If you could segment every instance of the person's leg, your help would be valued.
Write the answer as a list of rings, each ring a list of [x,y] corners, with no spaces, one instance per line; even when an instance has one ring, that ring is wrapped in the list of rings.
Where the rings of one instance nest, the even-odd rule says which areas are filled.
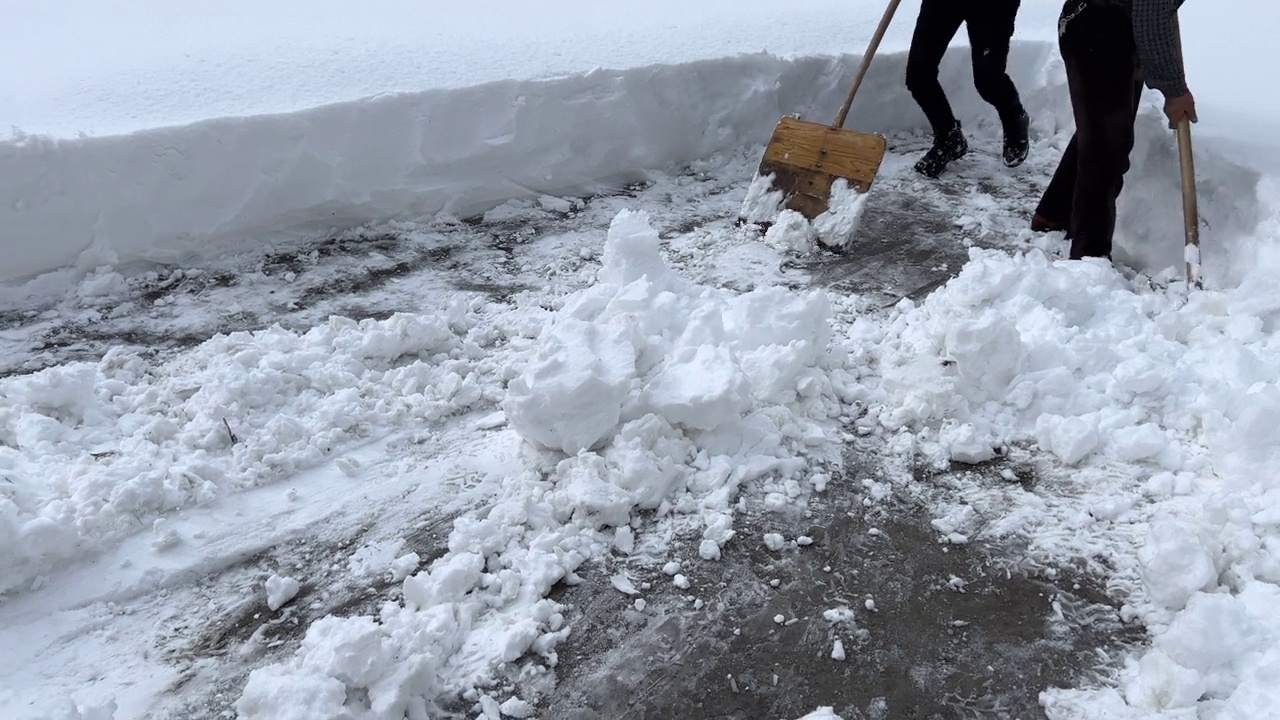
[[[1076,123],[1077,166],[1068,231],[1072,239],[1071,258],[1110,257],[1115,222],[1116,202],[1122,186],[1134,140],[1134,123],[1137,99],[1134,95],[1138,64],[1131,23],[1122,11],[1106,7],[1090,6],[1069,22],[1062,36],[1063,53]]]
[[[1036,232],[1054,232],[1068,229],[1070,221],[1079,160],[1078,149],[1078,132],[1073,134],[1050,181],[1044,191],[1032,217],[1031,229]],[[1081,0],[1066,0],[1059,19],[1060,26],[1059,45],[1060,54],[1065,58],[1072,55],[1074,48],[1064,40],[1065,33],[1062,28],[1070,23],[1080,9]],[[1079,87],[1078,83],[1073,85],[1071,81],[1075,67],[1074,63],[1067,68],[1068,90],[1074,112],[1085,100],[1072,89]]]
[[[938,79],[939,66],[949,44],[963,21],[963,8],[958,0],[922,0],[921,9],[917,19],[908,56],[906,72],[906,86],[927,118],[934,136],[933,145],[915,165],[915,171],[932,178],[937,178],[950,162],[963,156],[967,151],[967,143]]]
[[[1007,72],[1007,63],[1020,0],[981,0],[960,2],[956,4],[964,4],[967,9],[965,20],[971,47],[974,84],[980,96],[997,110],[1004,130],[1004,162],[1009,167],[1020,165],[1026,157],[1029,145],[1028,133],[1029,122],[1016,87]]]
[[[956,121],[948,100],[938,80],[940,62],[963,20],[961,3],[956,0],[922,0],[908,54],[905,83],[907,88],[929,121],[935,136],[943,135],[953,127]]]

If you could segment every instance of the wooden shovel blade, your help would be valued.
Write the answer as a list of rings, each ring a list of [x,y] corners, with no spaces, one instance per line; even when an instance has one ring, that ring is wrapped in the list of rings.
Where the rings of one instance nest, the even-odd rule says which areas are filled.
[[[850,187],[861,193],[868,192],[877,174],[886,150],[886,139],[881,135],[834,128],[830,125],[815,123],[788,117],[779,121],[758,170],[762,177],[774,174],[773,187],[784,192],[785,206],[812,220],[827,210],[832,185],[839,177],[847,180]]]

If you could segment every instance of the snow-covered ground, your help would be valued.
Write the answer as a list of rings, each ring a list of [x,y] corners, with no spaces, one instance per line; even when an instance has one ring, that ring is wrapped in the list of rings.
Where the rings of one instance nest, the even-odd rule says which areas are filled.
[[[841,453],[854,438],[882,440],[894,491],[927,501],[940,542],[1001,546],[1020,570],[1051,576],[1068,567],[1104,581],[1125,618],[1148,628],[1150,644],[1113,663],[1110,683],[1044,690],[1043,711],[1056,718],[1252,718],[1280,716],[1280,548],[1276,313],[1280,308],[1280,201],[1273,122],[1252,92],[1265,63],[1227,65],[1207,48],[1219,41],[1256,60],[1280,10],[1255,2],[1234,13],[1192,1],[1183,12],[1191,84],[1201,98],[1196,150],[1208,290],[1184,289],[1176,150],[1152,99],[1144,109],[1121,213],[1118,257],[1126,266],[1056,260],[1059,238],[1031,236],[1026,218],[1072,128],[1062,72],[1052,42],[1057,3],[1026,1],[1011,67],[1033,113],[1033,160],[1010,172],[991,159],[997,128],[970,85],[966,47],[948,57],[943,74],[976,152],[936,186],[909,174],[922,119],[900,84],[914,3],[906,2],[849,123],[890,135],[895,150],[862,211],[936,212],[937,287],[832,280],[826,268],[875,259],[902,238],[855,239],[843,258],[815,247],[802,222],[760,228],[735,222],[772,123],[782,114],[833,115],[879,9],[873,5],[726,3],[616,10],[565,2],[440,13],[420,5],[223,4],[198,10],[137,1],[122,10],[61,1],[10,12],[0,52],[40,70],[5,76],[0,111],[21,131],[0,148],[0,594],[0,713],[5,717],[136,718],[188,711],[253,718],[426,717],[458,707],[470,717],[532,717],[571,625],[552,590],[607,568],[660,569],[702,609],[697,576],[736,544],[776,541],[742,534],[737,519],[748,505],[790,510],[832,483],[852,483]],[[1031,485],[959,473],[936,485],[924,478],[955,463],[1015,462],[1036,471]],[[696,555],[674,558],[671,532],[695,536]],[[645,601],[625,572],[609,573],[615,589]]]

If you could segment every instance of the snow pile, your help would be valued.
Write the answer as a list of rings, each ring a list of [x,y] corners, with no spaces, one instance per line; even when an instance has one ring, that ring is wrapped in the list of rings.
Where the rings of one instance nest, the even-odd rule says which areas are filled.
[[[1225,374],[1219,370],[1220,352],[1233,353],[1233,347],[1216,343],[1188,344],[1187,339],[1255,333],[1254,340],[1264,342],[1260,329],[1214,311],[1212,296],[1196,296],[1188,307],[1177,308],[1176,291],[1138,293],[1105,262],[1056,263],[1039,250],[1016,256],[972,248],[969,262],[957,277],[918,306],[904,299],[883,326],[864,325],[854,330],[858,352],[873,358],[879,367],[882,404],[872,414],[885,428],[925,429],[937,462],[989,460],[1006,444],[1035,441],[1071,466],[1095,454],[1122,461],[1150,460],[1167,471],[1198,470],[1205,464],[1196,448],[1183,441],[1193,440],[1228,407],[1204,400],[1242,392],[1263,377],[1247,364],[1233,363]]]
[[[461,694],[489,713],[538,698],[506,698],[506,705],[485,691],[500,668],[509,668],[528,653],[554,666],[556,645],[569,633],[560,605],[546,597],[556,582],[577,583],[576,571],[589,559],[626,546],[643,527],[636,508],[684,515],[702,531],[701,557],[714,561],[734,535],[732,519],[736,490],[743,482],[766,476],[799,481],[813,462],[838,462],[839,442],[828,437],[828,418],[841,414],[833,378],[842,383],[841,354],[829,352],[830,308],[825,295],[764,288],[740,295],[692,284],[665,267],[645,212],[622,211],[611,224],[597,285],[567,298],[527,351],[512,356],[508,393],[502,404],[512,427],[528,444],[527,469],[503,481],[501,495],[483,511],[456,519],[445,554],[403,581],[404,604],[386,603],[376,617],[329,618],[310,627],[302,646],[290,661],[254,671],[237,706],[242,719],[427,717],[438,698]],[[546,670],[529,662],[515,674],[527,680]]]
[[[471,336],[479,307],[459,298],[434,315],[399,314],[382,321],[337,318],[301,334],[275,327],[256,332],[218,336],[172,360],[157,365],[143,354],[115,350],[96,363],[75,363],[0,381],[0,592],[15,590],[68,558],[99,550],[174,512],[244,488],[274,481],[325,461],[333,451],[370,437],[377,429],[436,420],[498,398],[492,377],[497,368]],[[155,525],[157,551],[181,540],[166,533],[161,525]]]
[[[934,527],[957,542],[976,529],[992,540],[1007,535],[1030,536],[1032,554],[1061,555],[1102,550],[1114,564],[1113,581],[1127,603],[1125,612],[1147,624],[1155,645],[1127,666],[1118,690],[1046,692],[1051,717],[1182,717],[1265,717],[1280,703],[1280,511],[1280,416],[1280,344],[1273,333],[1280,296],[1273,283],[1249,282],[1239,289],[1188,293],[1171,269],[1168,285],[1124,277],[1105,261],[1054,262],[1041,251],[1013,254],[972,248],[962,273],[918,305],[904,299],[884,322],[856,321],[850,331],[850,354],[873,368],[854,391],[869,408],[863,423],[895,436],[941,468],[952,462],[977,463],[999,457],[1013,446],[1039,447],[1072,471],[1055,498],[1014,489],[975,490],[971,505],[941,507]],[[1135,554],[1089,543],[1099,533],[1139,544]],[[1266,256],[1277,244],[1266,225],[1257,240]]]

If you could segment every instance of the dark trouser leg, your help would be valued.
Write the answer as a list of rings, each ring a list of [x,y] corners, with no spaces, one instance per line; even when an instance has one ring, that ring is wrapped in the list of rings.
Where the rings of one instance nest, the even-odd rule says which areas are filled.
[[[939,65],[948,45],[963,21],[963,2],[959,0],[922,0],[921,8],[916,23],[908,56],[906,72],[906,86],[926,116],[936,136],[943,136],[957,124],[951,107],[938,79]]]
[[[1074,141],[1076,166],[1068,230],[1072,239],[1071,258],[1110,257],[1116,217],[1116,202],[1122,188],[1134,140],[1134,123],[1142,86],[1131,22],[1119,11],[1106,8],[1089,7],[1068,23],[1061,42],[1076,125]]]
[[[1060,39],[1060,50],[1065,63],[1076,130],[1035,212],[1056,227],[1064,227],[1072,239],[1071,258],[1110,256],[1117,203],[1134,141],[1134,125],[1142,88],[1131,23],[1118,11],[1090,6],[1070,19]],[[1068,3],[1063,14],[1074,13],[1075,1]]]
[[[974,3],[968,3],[952,0],[959,5],[965,5],[969,8],[965,20],[971,47],[974,84],[980,96],[997,110],[1002,122],[1007,129],[1019,120],[1023,110],[1019,95],[1013,82],[1007,73],[1007,62],[1020,0],[980,0]]]
[[[1034,229],[1047,230],[1066,229],[1069,225],[1077,175],[1078,161],[1078,144],[1077,135],[1073,134],[1061,158],[1056,170],[1044,192],[1034,213],[1049,224],[1045,227]]]

